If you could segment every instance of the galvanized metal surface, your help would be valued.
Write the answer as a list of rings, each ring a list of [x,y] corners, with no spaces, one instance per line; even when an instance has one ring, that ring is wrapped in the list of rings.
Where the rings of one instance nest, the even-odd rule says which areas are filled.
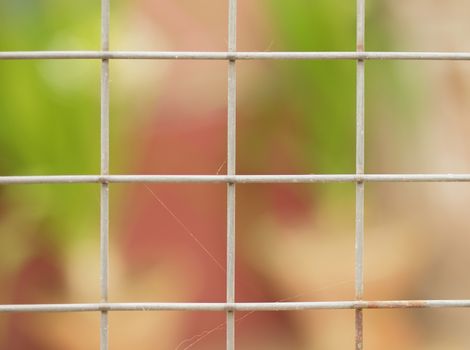
[[[370,182],[450,182],[470,182],[470,174],[307,174],[303,175],[298,175],[57,175],[35,176],[0,176],[0,185],[27,184],[51,184],[96,183],[215,183],[228,183],[245,184],[268,183],[325,183]]]
[[[227,303],[235,303],[235,216],[236,194],[236,185],[232,182],[227,182],[227,254],[226,287],[226,299]],[[236,173],[236,93],[236,60],[228,60],[228,83],[227,114],[227,174],[233,177]],[[228,25],[228,50],[231,54],[236,51],[237,33],[237,0],[229,0]],[[235,315],[234,310],[226,310],[226,350],[235,350]]]
[[[374,52],[350,51],[280,52],[227,52],[217,51],[213,52],[193,51],[99,51],[86,50],[82,51],[4,51],[0,52],[0,60],[34,60],[57,59],[95,59],[100,60],[104,59],[147,60],[465,60],[470,60],[470,53],[466,52]]]
[[[364,292],[364,271],[363,267],[364,253],[364,181],[356,181],[356,205],[355,228],[355,296],[356,300],[361,300]],[[356,175],[364,175],[364,110],[365,88],[365,63],[363,59],[359,59],[356,63]],[[365,48],[365,0],[357,0],[356,27],[356,48],[357,52],[362,52]],[[355,310],[355,350],[362,350],[363,346],[363,310],[359,308]]]
[[[470,308],[470,300],[465,299],[463,300],[417,300],[367,301],[363,300],[345,301],[289,302],[270,302],[248,303],[182,303],[178,302],[172,303],[145,302],[135,303],[95,303],[73,304],[32,304],[10,305],[0,305],[0,313],[37,312],[98,312],[121,311],[212,311],[216,312],[247,311],[295,311],[325,309],[408,309],[424,308],[426,309],[435,308]]]
[[[105,303],[108,301],[109,289],[108,281],[109,265],[109,184],[105,182],[101,182],[100,201],[100,290],[101,302]],[[109,72],[109,59],[103,58],[101,64],[101,129],[100,136],[101,144],[100,148],[101,168],[100,174],[103,176],[109,175]],[[110,0],[101,0],[101,48],[104,52],[109,50],[110,14]],[[107,310],[101,310],[100,327],[100,350],[107,350],[109,344],[108,337],[109,322]]]

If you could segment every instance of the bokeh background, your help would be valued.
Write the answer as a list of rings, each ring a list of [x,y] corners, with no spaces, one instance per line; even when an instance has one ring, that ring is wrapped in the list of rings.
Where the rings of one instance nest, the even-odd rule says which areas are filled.
[[[237,301],[351,300],[354,296],[354,184],[272,185],[237,185]],[[237,173],[246,174],[354,173],[355,159],[355,62],[242,61],[238,63]],[[111,190],[111,240],[110,301],[223,301],[225,297],[225,272],[194,242],[193,235],[225,266],[225,185],[111,185]],[[222,174],[226,172],[226,61],[111,61],[111,171],[115,174]],[[467,272],[470,225],[467,208],[470,192],[468,184],[376,184],[366,184],[365,299],[469,299],[470,283]],[[95,302],[99,300],[99,185],[17,185],[0,187],[0,304]],[[466,62],[408,62],[370,61],[366,63],[366,173],[470,173],[469,118],[470,68]],[[97,174],[99,170],[99,61],[49,61],[0,61],[0,170],[2,175]],[[243,51],[355,50],[355,3],[338,0],[239,1],[238,48]],[[111,48],[115,50],[227,50],[227,3],[223,1],[112,0]],[[463,0],[372,0],[367,3],[366,48],[370,51],[468,51],[469,3]],[[0,50],[98,50],[100,40],[100,1],[0,0]],[[352,310],[334,311],[318,311],[238,314],[236,341],[240,349],[343,349],[353,346],[354,314]],[[224,342],[224,315],[215,313],[176,313],[110,313],[111,349],[222,349]],[[369,349],[465,349],[470,346],[468,310],[365,310],[365,348]],[[0,314],[0,349],[97,349],[99,345],[99,315],[95,313],[69,314]]]

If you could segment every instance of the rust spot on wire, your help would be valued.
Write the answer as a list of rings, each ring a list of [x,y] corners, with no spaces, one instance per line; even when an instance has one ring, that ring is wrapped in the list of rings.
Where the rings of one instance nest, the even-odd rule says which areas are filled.
[[[355,326],[356,324],[355,333],[355,349],[358,350],[362,350],[363,348],[363,310],[361,309],[357,309],[355,313]]]

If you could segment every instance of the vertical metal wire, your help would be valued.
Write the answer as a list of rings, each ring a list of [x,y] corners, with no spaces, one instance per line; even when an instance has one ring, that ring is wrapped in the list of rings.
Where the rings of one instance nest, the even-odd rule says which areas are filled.
[[[227,303],[231,303],[235,302],[235,217],[236,187],[235,183],[227,183],[227,269],[226,292],[226,299]],[[236,60],[229,60],[228,65],[228,107],[227,116],[228,120],[227,135],[227,175],[236,175]],[[236,33],[237,11],[237,0],[229,0],[228,27],[228,52],[236,52]],[[227,311],[226,320],[226,350],[234,350],[235,346],[235,316],[234,311]]]
[[[101,183],[100,199],[100,214],[100,296],[102,304],[108,302],[108,279],[109,259],[108,255],[109,237],[109,183]],[[101,129],[100,140],[101,144],[100,155],[100,171],[101,175],[109,175],[109,59],[103,59],[101,63]],[[110,0],[101,0],[101,47],[102,51],[109,51],[109,30],[110,8]],[[100,328],[100,350],[108,350],[108,315],[107,311],[101,311]]]
[[[355,259],[355,297],[357,301],[363,299],[364,279],[363,263],[364,233],[364,182],[360,181],[356,183],[356,214]],[[359,59],[356,64],[356,174],[360,175],[364,174],[364,100],[365,88],[364,84],[365,66],[364,60]],[[359,53],[364,51],[365,23],[365,0],[357,0],[357,18],[356,49]],[[356,309],[355,314],[355,350],[363,350],[363,309]]]

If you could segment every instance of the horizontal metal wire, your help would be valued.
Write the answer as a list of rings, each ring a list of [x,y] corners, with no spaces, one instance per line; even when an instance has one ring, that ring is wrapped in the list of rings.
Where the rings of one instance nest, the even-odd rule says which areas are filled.
[[[396,308],[403,309],[426,308],[466,308],[470,307],[470,300],[395,300],[391,301],[329,301],[307,302],[268,302],[246,303],[160,303],[153,302],[131,303],[94,303],[72,304],[30,304],[0,305],[0,313],[37,312],[82,312],[105,311],[212,311],[210,312],[219,311],[291,311],[325,309],[387,309]]]
[[[362,182],[470,182],[470,174],[365,174],[361,175],[351,174],[306,174],[304,175],[57,175],[35,176],[0,176],[0,184],[56,184],[79,183],[242,183],[327,183]]]
[[[0,60],[20,60],[53,59],[134,59],[163,60],[278,60],[470,60],[470,52],[359,52],[351,51],[329,52],[215,52],[186,51],[4,51],[0,53]]]

